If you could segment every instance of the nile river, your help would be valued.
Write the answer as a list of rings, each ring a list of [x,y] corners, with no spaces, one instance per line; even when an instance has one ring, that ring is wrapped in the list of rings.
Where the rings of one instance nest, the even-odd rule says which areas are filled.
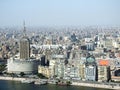
[[[0,80],[0,90],[111,90],[109,89],[100,89],[87,87],[73,86],[64,86],[50,85],[43,85],[39,86],[41,85],[28,84],[24,84],[19,82],[11,81],[6,81]]]

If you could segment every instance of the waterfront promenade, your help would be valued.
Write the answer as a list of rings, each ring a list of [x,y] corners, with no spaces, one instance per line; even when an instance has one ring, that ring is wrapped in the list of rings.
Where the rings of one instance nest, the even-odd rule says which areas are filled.
[[[26,80],[26,78],[22,78],[14,77],[10,77],[0,76],[0,80],[6,80],[19,81]]]
[[[102,88],[111,89],[120,90],[120,84],[116,84],[112,83],[113,84],[109,83],[95,83],[81,82],[72,82],[71,86],[72,85],[79,86],[84,86],[98,88]]]
[[[72,81],[72,84],[70,85],[79,86],[91,87],[98,88],[102,88],[111,89],[120,90],[120,84],[116,83],[118,84],[114,83],[99,83],[85,82],[80,81],[82,82],[74,81]],[[5,80],[18,81],[28,80],[37,81],[38,79],[31,78],[27,78],[13,77],[8,77],[0,76],[0,80]],[[41,78],[41,80],[42,80],[42,79]],[[52,83],[51,82],[51,84],[52,84]]]

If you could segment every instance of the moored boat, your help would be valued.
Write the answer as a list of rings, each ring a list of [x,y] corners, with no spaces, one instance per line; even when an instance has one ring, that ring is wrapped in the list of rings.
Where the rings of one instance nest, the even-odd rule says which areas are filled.
[[[26,83],[33,84],[35,82],[31,80],[22,80],[21,83]]]
[[[44,85],[48,83],[44,81],[43,81],[35,81],[34,84],[39,85]]]
[[[71,83],[61,81],[56,84],[58,85],[65,86],[69,86],[70,84]]]

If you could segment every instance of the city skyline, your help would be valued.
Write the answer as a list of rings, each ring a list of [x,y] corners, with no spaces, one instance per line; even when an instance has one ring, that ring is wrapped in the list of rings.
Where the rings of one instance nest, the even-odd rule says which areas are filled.
[[[7,1],[1,0],[0,3],[0,13],[1,11],[0,18],[0,27],[5,26],[22,26],[23,19],[24,21],[25,19],[27,27],[28,26],[59,26],[64,25],[69,26],[74,25],[72,26],[81,25],[100,25],[119,26],[120,24],[120,9],[119,11],[120,5],[120,1],[118,0],[83,0],[61,0],[57,1],[57,0],[35,0],[36,1],[30,0],[19,0],[21,1],[15,0],[10,0],[12,1],[5,0]]]

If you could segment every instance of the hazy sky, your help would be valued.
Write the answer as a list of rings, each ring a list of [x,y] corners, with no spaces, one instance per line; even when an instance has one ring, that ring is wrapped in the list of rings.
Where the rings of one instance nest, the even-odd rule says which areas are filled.
[[[48,25],[52,26],[57,25],[57,26],[62,25],[101,25],[120,25],[120,0],[0,0],[0,26],[21,26],[23,22],[24,19],[25,20],[27,26],[35,26]]]

